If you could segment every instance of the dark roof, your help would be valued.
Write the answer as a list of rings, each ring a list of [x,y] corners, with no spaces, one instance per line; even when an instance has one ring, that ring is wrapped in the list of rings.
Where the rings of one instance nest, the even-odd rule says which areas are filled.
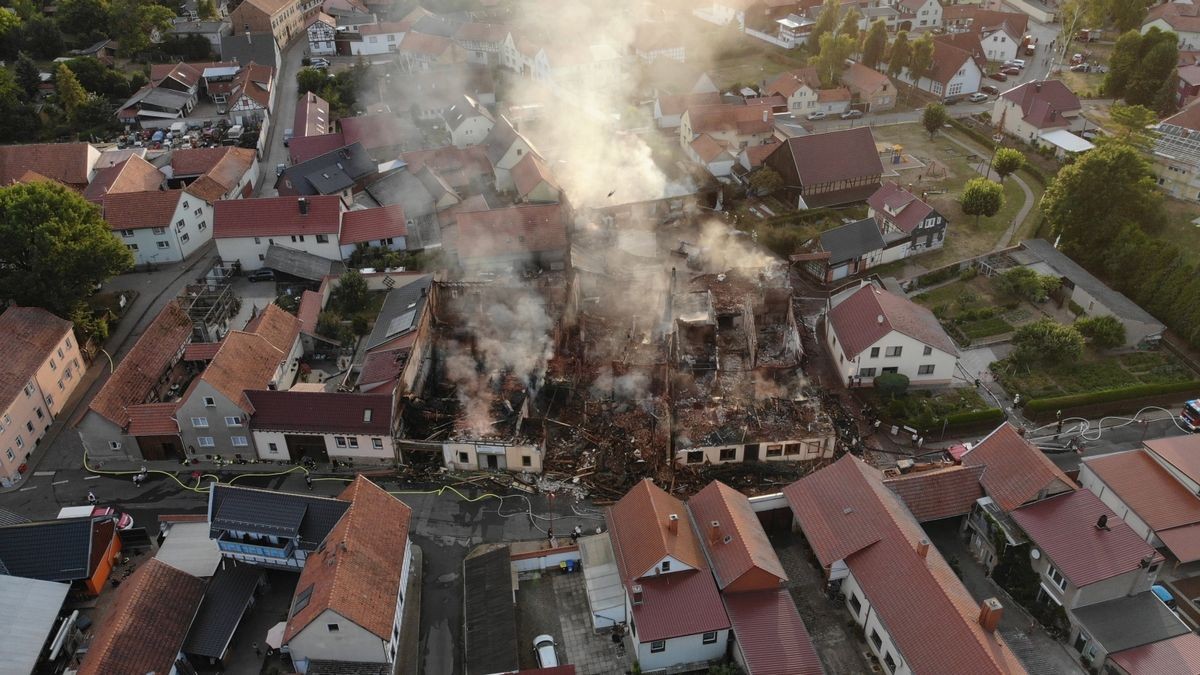
[[[375,435],[387,435],[391,427],[391,396],[378,395],[324,392],[260,390],[245,392],[254,410],[250,422],[252,430],[270,430],[300,432],[324,432]]]
[[[393,669],[392,664],[380,663],[355,662],[319,660],[310,660],[307,671],[307,675],[392,675]]]
[[[376,172],[378,167],[361,143],[355,142],[309,160],[286,168],[279,180],[283,185],[290,181],[292,189],[302,195],[329,195],[336,194],[351,187],[358,181]]]
[[[247,34],[235,31],[233,35],[222,37],[220,47],[222,61],[233,61],[245,66],[253,63],[278,69],[279,65],[276,59],[277,52],[274,39],[271,33],[253,33]]]
[[[228,562],[212,578],[207,587],[202,601],[183,646],[183,651],[189,654],[217,658],[222,657],[245,612],[253,598],[255,589],[264,575],[262,569],[249,565],[240,565]]]
[[[857,259],[869,252],[882,249],[885,243],[880,233],[878,224],[873,217],[833,228],[822,233],[819,237],[822,249],[831,253],[828,265],[834,265],[847,261]]]
[[[366,349],[370,350],[388,341],[415,331],[426,308],[429,290],[433,279],[432,275],[422,275],[402,286],[389,291],[381,308],[372,331],[366,342]]]
[[[1109,652],[1116,652],[1176,637],[1191,632],[1176,614],[1172,611],[1151,591],[1072,609],[1075,618],[1087,632]]]
[[[35,522],[7,526],[0,529],[0,560],[11,575],[36,579],[65,582],[87,578],[92,568],[91,555],[93,536],[93,520],[89,517]]]
[[[807,629],[788,590],[784,588],[732,593],[725,594],[725,603],[738,645],[747,663],[748,670],[755,675],[821,675],[825,672],[818,657]]]
[[[313,551],[333,528],[349,506],[348,502],[332,498],[216,484],[211,492],[209,510],[210,536],[216,538],[222,530],[237,530],[293,537],[299,535],[301,548]]]
[[[12,512],[4,509],[0,509],[0,527],[25,523],[30,523],[29,519]]]
[[[850,129],[790,138],[773,152],[772,156],[782,153],[780,160],[792,162],[802,185],[807,186],[869,176],[882,176],[883,166],[876,149],[874,138],[870,128],[864,126]]]
[[[1038,258],[1085,291],[1116,316],[1120,318],[1163,327],[1160,322],[1126,296],[1112,289],[1043,239],[1035,239],[1022,242],[1022,246],[1025,250]]]
[[[270,244],[265,257],[264,266],[274,270],[300,278],[319,282],[327,276],[339,276],[344,267],[341,262],[329,259],[310,253],[277,244]]]
[[[465,559],[464,566],[465,625],[464,637],[466,669],[467,675],[486,675],[491,673],[515,671],[518,667],[517,650],[517,631],[513,601],[512,574],[510,569],[509,550],[507,546],[500,546],[486,553]]]

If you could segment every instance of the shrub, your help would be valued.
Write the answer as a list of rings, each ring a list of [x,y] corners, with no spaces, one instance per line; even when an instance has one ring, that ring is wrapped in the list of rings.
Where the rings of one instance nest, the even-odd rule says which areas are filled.
[[[1126,328],[1116,317],[1109,315],[1079,318],[1073,325],[1093,346],[1103,349],[1112,349],[1122,346],[1126,339]]]
[[[946,416],[944,419],[948,427],[961,426],[990,423],[1000,424],[1006,417],[1004,411],[998,408],[989,408],[984,410],[955,413]]]
[[[331,298],[333,306],[346,315],[365,309],[368,303],[369,288],[366,281],[356,269],[350,269],[343,273],[339,278]]]
[[[909,385],[909,378],[903,374],[897,373],[885,373],[874,378],[874,387],[883,396],[889,398],[895,398],[904,395]]]
[[[1067,364],[1077,361],[1082,354],[1084,343],[1082,335],[1072,326],[1064,326],[1050,319],[1042,319],[1018,328],[1012,341],[1015,348],[1012,357],[1017,364],[1027,367],[1033,364]]]
[[[1150,396],[1183,392],[1192,392],[1200,390],[1200,381],[1190,379],[1189,381],[1131,386],[1063,396],[1031,399],[1024,406],[1027,412],[1042,412]]]
[[[1061,278],[1050,275],[1041,275],[1028,267],[1015,267],[1004,272],[994,278],[992,282],[996,289],[1012,298],[1019,298],[1034,302],[1041,302],[1047,299],[1049,293],[1055,289],[1061,282]]]

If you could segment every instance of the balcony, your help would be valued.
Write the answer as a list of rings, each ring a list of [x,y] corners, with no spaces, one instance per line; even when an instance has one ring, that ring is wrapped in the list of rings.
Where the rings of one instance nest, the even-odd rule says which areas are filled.
[[[217,540],[219,549],[224,553],[247,555],[284,560],[290,558],[294,550],[294,543],[291,539],[277,544],[272,544],[269,539],[256,539],[246,536],[236,536],[224,531]]]

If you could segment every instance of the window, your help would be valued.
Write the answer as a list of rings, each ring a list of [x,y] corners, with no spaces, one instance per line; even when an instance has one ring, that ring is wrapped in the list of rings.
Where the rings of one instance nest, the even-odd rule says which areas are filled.
[[[191,417],[191,423],[194,428],[207,428],[209,425],[208,421],[206,417]]]
[[[530,455],[523,455],[521,459],[522,459],[522,467],[532,467],[532,461]]]
[[[73,372],[71,368],[67,368],[64,373],[66,380],[68,381],[72,380],[73,376]]]
[[[265,261],[265,255],[263,254],[259,254],[258,257],[259,261]]]
[[[276,443],[268,443],[268,449],[270,454],[278,454],[278,447]]]
[[[316,243],[328,243],[329,239],[328,240],[328,235],[324,234],[316,234]]]
[[[6,450],[6,456],[9,461],[15,460],[15,456],[11,448],[10,448]]]
[[[861,602],[856,593],[851,593],[848,599],[848,602],[853,614],[857,617],[861,613],[862,607]]]
[[[225,424],[230,427],[238,427],[242,426],[242,421],[240,417],[236,416],[225,416],[224,419]]]
[[[57,383],[57,385],[61,392],[64,388],[63,380],[60,378]]]
[[[133,237],[135,234],[134,230],[130,229],[124,229],[120,231],[121,236],[125,238]]]
[[[42,419],[44,418],[44,414],[41,408],[40,407],[35,410],[36,415],[38,419]]]
[[[947,94],[951,96],[961,94],[963,86],[962,83],[954,83],[947,89]]]
[[[247,437],[243,436],[231,436],[232,445],[235,447],[248,447],[248,442]]]
[[[206,407],[215,407],[215,398],[207,396],[203,398],[203,405]]]
[[[870,638],[871,642],[877,651],[881,648],[882,644],[881,638],[877,632],[873,627],[870,632]]]
[[[919,366],[918,373],[920,375],[931,375],[934,373],[935,365],[930,364]]]
[[[177,221],[176,226],[177,231],[183,230],[186,224],[184,220],[182,219],[181,219]]]
[[[669,572],[670,570],[671,564],[669,560],[663,560],[661,563],[660,568],[662,572]]]
[[[870,357],[872,358],[876,358],[878,357],[880,352],[880,348],[878,347],[872,347],[871,350]]]
[[[465,464],[469,462],[469,458],[468,453],[464,452],[459,452],[459,462]]]
[[[52,358],[49,362],[50,369],[53,371],[57,369],[57,367],[56,363]]]
[[[214,442],[213,437],[209,436],[202,436],[198,438],[198,443],[200,447],[210,448],[215,446]]]
[[[901,356],[902,350],[901,346],[886,347],[885,357],[897,357]]]
[[[48,405],[53,407],[54,403],[54,400],[52,395],[48,393],[47,393],[45,397]]]
[[[198,209],[194,210],[194,216],[198,216],[202,215],[202,209],[200,208],[196,208]]]
[[[381,449],[384,447],[382,438],[372,438],[372,447],[375,449]]]
[[[189,202],[186,200],[184,200],[182,204],[183,208],[189,208]]]
[[[716,643],[718,635],[716,631],[711,632],[703,633],[702,640],[702,644],[712,644]]]
[[[122,446],[119,441],[110,441],[109,445],[111,450],[120,450]]]
[[[778,457],[782,456],[783,452],[783,447],[781,443],[777,445],[768,445],[766,449],[766,457]]]
[[[394,244],[394,238],[388,238],[380,240],[381,244],[382,245],[386,246],[390,246]]]
[[[6,414],[5,414],[3,420],[4,418],[4,423],[6,426],[12,424],[12,419],[10,415]]]
[[[336,447],[341,448],[346,448],[346,438],[342,436],[335,436],[334,439]]]
[[[736,459],[736,449],[732,448],[720,449],[719,456],[720,461],[732,461]]]
[[[24,447],[24,443],[23,439],[19,434],[16,438],[15,442],[18,448],[22,448]]]
[[[59,358],[64,358],[64,353],[62,348],[57,349],[57,354]],[[70,347],[69,341],[67,344],[68,348]]]
[[[261,242],[259,237],[254,237],[254,244],[260,244]]]
[[[925,346],[923,350],[923,354],[924,356],[928,356],[932,354],[932,347],[928,346]]]
[[[72,358],[72,363],[74,367],[79,368],[80,366],[79,362],[77,358]]]
[[[786,444],[784,454],[788,456],[801,454],[802,448],[801,444],[795,443],[790,444]]]
[[[1061,591],[1065,591],[1067,584],[1065,578],[1053,565],[1049,565],[1046,571],[1047,578]]]
[[[358,442],[358,438],[354,436],[350,436],[352,437],[347,437],[348,446],[352,449],[357,449],[359,446]]]
[[[161,235],[165,233],[166,229],[165,227],[153,227],[152,230],[152,234],[157,235]]]
[[[185,233],[181,235],[181,242],[183,243],[187,243],[190,239],[190,235],[187,233]]]
[[[686,463],[691,464],[697,464],[702,463],[704,459],[704,455],[703,451],[689,451],[686,455]]]
[[[335,623],[327,624],[327,630],[330,632],[339,632],[340,628],[339,624]]]
[[[34,390],[33,384],[28,381],[23,390],[27,397],[31,396]]]
[[[665,640],[657,640],[651,642],[651,653],[660,653],[665,652],[666,646]]]
[[[874,377],[876,373],[876,369],[873,367],[868,368],[860,368],[858,375],[860,377]]]
[[[27,431],[31,433],[34,431],[34,427],[32,423],[32,421],[27,421],[26,424]]]
[[[166,249],[170,248],[170,243],[164,240],[156,241],[156,247],[159,249]]]
[[[886,653],[884,659],[884,664],[888,671],[889,672],[894,672],[896,669],[896,663],[891,653]]]

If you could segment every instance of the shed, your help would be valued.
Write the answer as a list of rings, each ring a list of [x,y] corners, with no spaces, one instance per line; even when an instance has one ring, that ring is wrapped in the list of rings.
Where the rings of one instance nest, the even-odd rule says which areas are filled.
[[[48,640],[54,635],[57,619],[71,587],[67,584],[4,575],[0,575],[0,605],[10,619],[0,635],[0,673],[33,673]]]
[[[502,545],[481,553],[473,551],[464,562],[465,629],[464,634],[466,675],[484,675],[518,670],[518,637],[516,623],[514,575],[511,568],[508,545]]]

